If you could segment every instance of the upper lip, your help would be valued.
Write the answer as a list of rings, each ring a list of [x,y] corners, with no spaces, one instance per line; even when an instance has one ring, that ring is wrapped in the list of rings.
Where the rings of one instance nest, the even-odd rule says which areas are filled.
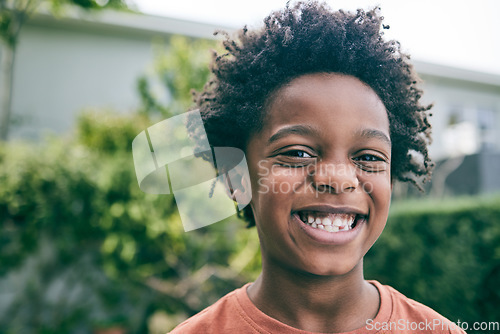
[[[310,206],[301,207],[300,209],[294,210],[294,212],[307,211],[312,211],[328,213],[335,214],[354,214],[363,216],[367,216],[369,214],[361,210],[353,207],[347,206],[341,206],[321,205],[308,205]]]

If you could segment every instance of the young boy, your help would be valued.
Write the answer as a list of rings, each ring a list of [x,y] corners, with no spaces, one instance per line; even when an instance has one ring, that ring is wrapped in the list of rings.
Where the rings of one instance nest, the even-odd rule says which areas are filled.
[[[400,51],[398,42],[382,40],[382,20],[377,9],[366,12],[332,12],[325,5],[307,2],[288,7],[265,18],[265,27],[258,31],[241,30],[238,41],[227,39],[224,43],[227,53],[216,58],[212,69],[214,77],[197,97],[197,102],[211,146],[238,147],[246,153],[251,186],[232,185],[240,197],[251,191],[251,203],[244,211],[244,218],[251,226],[256,225],[262,251],[262,272],[257,280],[223,297],[216,303],[178,326],[172,333],[464,333],[438,313],[375,281],[365,281],[363,275],[363,257],[381,234],[387,220],[393,183],[397,180],[418,183],[430,175],[432,164],[428,156],[427,145],[430,139],[427,107],[418,103],[422,92],[416,86],[417,80],[407,56]]]

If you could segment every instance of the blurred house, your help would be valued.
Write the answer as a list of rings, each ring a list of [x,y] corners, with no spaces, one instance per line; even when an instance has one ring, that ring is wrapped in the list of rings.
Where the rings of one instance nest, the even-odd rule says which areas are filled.
[[[139,105],[140,99],[137,90],[137,79],[152,69],[154,54],[153,41],[158,38],[167,41],[170,36],[178,34],[196,38],[213,39],[214,30],[228,28],[213,25],[176,19],[109,11],[89,13],[75,11],[65,13],[59,19],[47,14],[34,15],[25,25],[21,33],[15,64],[13,91],[12,120],[13,124],[10,129],[9,139],[22,138],[36,140],[48,133],[63,133],[71,129],[76,116],[85,108],[108,108],[123,112],[131,112]]]
[[[498,163],[500,163],[500,75],[484,73],[434,64],[415,61],[415,66],[419,74],[424,81],[424,101],[433,103],[431,123],[433,128],[433,142],[430,148],[430,153],[436,164],[431,183],[428,187],[428,193],[437,197],[445,195],[468,195],[496,193],[500,192],[500,177]],[[407,194],[404,190],[401,195]]]
[[[14,77],[13,116],[10,138],[38,139],[48,132],[63,133],[71,128],[76,116],[82,109],[87,107],[110,108],[124,112],[132,111],[140,104],[136,86],[138,77],[149,71],[153,60],[153,41],[157,36],[166,40],[174,33],[199,38],[213,38],[213,32],[218,29],[234,30],[230,28],[169,18],[126,13],[104,12],[90,15],[77,12],[55,20],[51,15],[40,14],[32,18],[23,29],[18,50]],[[432,123],[434,135],[431,154],[435,160],[442,161],[436,170],[434,186],[439,188],[438,192],[474,193],[500,191],[500,178],[497,174],[500,148],[500,75],[483,73],[415,60],[416,69],[424,81],[425,101],[434,103]],[[454,190],[449,185],[449,177],[460,181],[461,186]],[[465,186],[466,181],[474,185]]]
[[[434,159],[440,159],[476,153],[482,151],[500,151],[500,75],[478,72],[435,64],[420,62],[416,60],[415,66],[419,74],[424,81],[424,101],[435,103],[432,112],[433,116],[431,120],[434,131],[434,141],[430,151]]]

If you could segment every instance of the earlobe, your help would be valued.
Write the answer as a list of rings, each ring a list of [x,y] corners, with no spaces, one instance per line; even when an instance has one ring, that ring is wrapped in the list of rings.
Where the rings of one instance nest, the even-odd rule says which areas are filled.
[[[251,199],[251,188],[248,174],[244,174],[234,173],[233,175],[229,176],[226,175],[226,191],[228,192],[228,196],[234,201],[238,203],[238,209],[241,210],[250,203]]]
[[[229,198],[236,202],[238,206],[238,210],[241,210],[250,203],[252,195],[248,169],[244,153],[242,150],[236,148],[226,147],[214,147],[214,160],[224,183],[226,193]]]
[[[240,210],[244,207],[250,203],[252,195],[250,181],[248,173],[242,175],[240,181],[240,183],[241,189],[236,189],[235,192],[235,198],[238,203],[238,207]]]

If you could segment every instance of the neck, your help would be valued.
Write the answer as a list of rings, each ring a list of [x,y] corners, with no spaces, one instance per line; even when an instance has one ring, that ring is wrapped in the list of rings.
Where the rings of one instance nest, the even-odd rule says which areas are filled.
[[[248,294],[253,303],[264,313],[290,326],[300,329],[313,332],[345,332],[364,327],[367,319],[372,319],[376,316],[379,306],[379,297],[377,289],[363,279],[363,266],[362,261],[347,274],[340,276],[320,276],[307,273],[296,272],[290,268],[281,267],[275,264],[269,265],[269,261],[263,259],[263,269],[261,275],[248,290]]]

